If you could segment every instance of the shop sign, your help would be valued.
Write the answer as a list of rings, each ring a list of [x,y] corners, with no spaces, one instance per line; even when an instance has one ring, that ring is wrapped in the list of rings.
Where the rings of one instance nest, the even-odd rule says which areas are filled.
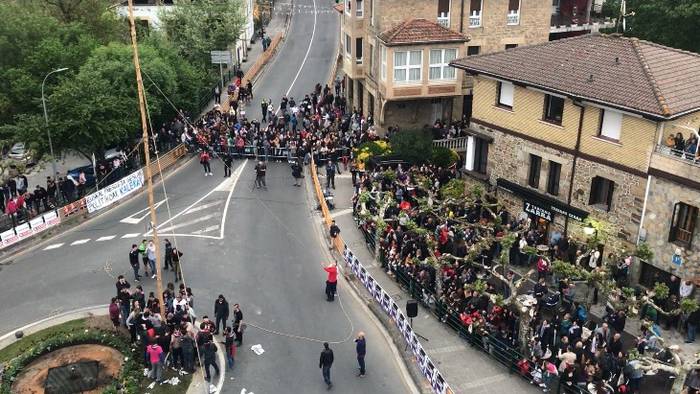
[[[557,213],[567,216],[572,219],[579,221],[584,221],[584,217],[573,212],[568,210],[564,210],[559,208],[552,204],[551,209]]]
[[[528,201],[524,201],[524,212],[540,217],[549,222],[552,222],[553,213],[546,209],[532,203]]]

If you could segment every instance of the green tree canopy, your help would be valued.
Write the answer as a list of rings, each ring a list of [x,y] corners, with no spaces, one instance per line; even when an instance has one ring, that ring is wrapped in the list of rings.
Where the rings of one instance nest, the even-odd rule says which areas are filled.
[[[209,68],[209,51],[214,50],[223,50],[236,43],[239,38],[245,23],[242,0],[182,0],[177,2],[177,7],[167,11],[162,11],[161,18],[164,29],[168,37],[173,43],[178,52],[192,63],[200,65],[204,68]]]

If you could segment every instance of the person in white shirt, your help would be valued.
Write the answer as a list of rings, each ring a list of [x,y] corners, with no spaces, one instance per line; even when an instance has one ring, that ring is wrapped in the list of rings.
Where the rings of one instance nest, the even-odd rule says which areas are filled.
[[[681,299],[681,300],[685,298],[690,297],[694,289],[694,285],[693,284],[690,280],[685,280],[687,281],[682,282],[679,287],[679,295]]]

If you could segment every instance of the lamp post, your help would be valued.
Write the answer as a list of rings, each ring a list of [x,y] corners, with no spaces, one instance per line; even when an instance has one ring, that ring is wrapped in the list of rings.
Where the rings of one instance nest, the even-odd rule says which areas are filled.
[[[42,103],[45,121],[47,132],[50,151],[52,158],[52,178],[55,178],[56,174],[56,160],[54,154],[52,143],[51,134],[48,121],[48,116],[44,91],[45,82],[49,76],[55,73],[62,72],[68,70],[68,68],[59,68],[48,73],[43,80],[41,87]]]

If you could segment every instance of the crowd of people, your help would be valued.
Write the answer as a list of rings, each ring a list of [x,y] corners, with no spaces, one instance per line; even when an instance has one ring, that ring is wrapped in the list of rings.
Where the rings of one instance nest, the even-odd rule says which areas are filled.
[[[679,132],[674,135],[670,134],[666,139],[665,144],[675,155],[683,157],[690,160],[698,161],[698,137],[696,133],[691,133],[687,139]]]
[[[639,393],[644,372],[639,361],[629,356],[631,351],[663,358],[667,351],[659,341],[659,323],[677,327],[681,319],[693,340],[700,312],[680,317],[673,315],[662,317],[655,308],[646,304],[640,312],[642,319],[641,335],[634,337],[624,333],[627,317],[624,310],[617,310],[609,302],[606,316],[596,323],[591,318],[585,302],[575,295],[577,287],[566,279],[553,276],[550,261],[560,259],[590,270],[598,270],[604,265],[599,251],[558,233],[545,234],[527,214],[513,215],[498,206],[495,199],[486,193],[472,204],[456,205],[440,210],[438,200],[431,209],[420,208],[419,199],[439,196],[440,187],[459,175],[454,169],[426,165],[406,167],[400,164],[392,168],[378,166],[361,174],[355,183],[353,206],[361,227],[366,234],[375,234],[378,224],[376,220],[380,207],[375,201],[360,198],[366,192],[390,192],[394,203],[385,208],[383,222],[387,224],[378,239],[382,265],[392,277],[414,283],[411,287],[420,289],[417,296],[446,322],[469,329],[485,349],[520,349],[521,314],[517,309],[493,302],[489,294],[508,298],[519,266],[537,271],[537,281],[530,293],[536,302],[528,328],[531,335],[526,347],[529,351],[517,365],[523,375],[546,391],[561,383],[564,392],[618,393]],[[669,280],[670,297],[656,302],[670,310],[676,310],[682,297],[691,297],[693,290],[692,283],[673,277]],[[499,238],[506,233],[518,233],[509,253],[511,269],[502,273],[507,283],[494,277],[490,268],[499,263],[502,247]],[[618,287],[628,286],[629,257],[616,258],[610,254],[606,263]],[[434,258],[453,256],[436,265]],[[622,291],[616,290],[611,296],[623,299]],[[547,246],[535,253],[529,251],[543,245]]]

